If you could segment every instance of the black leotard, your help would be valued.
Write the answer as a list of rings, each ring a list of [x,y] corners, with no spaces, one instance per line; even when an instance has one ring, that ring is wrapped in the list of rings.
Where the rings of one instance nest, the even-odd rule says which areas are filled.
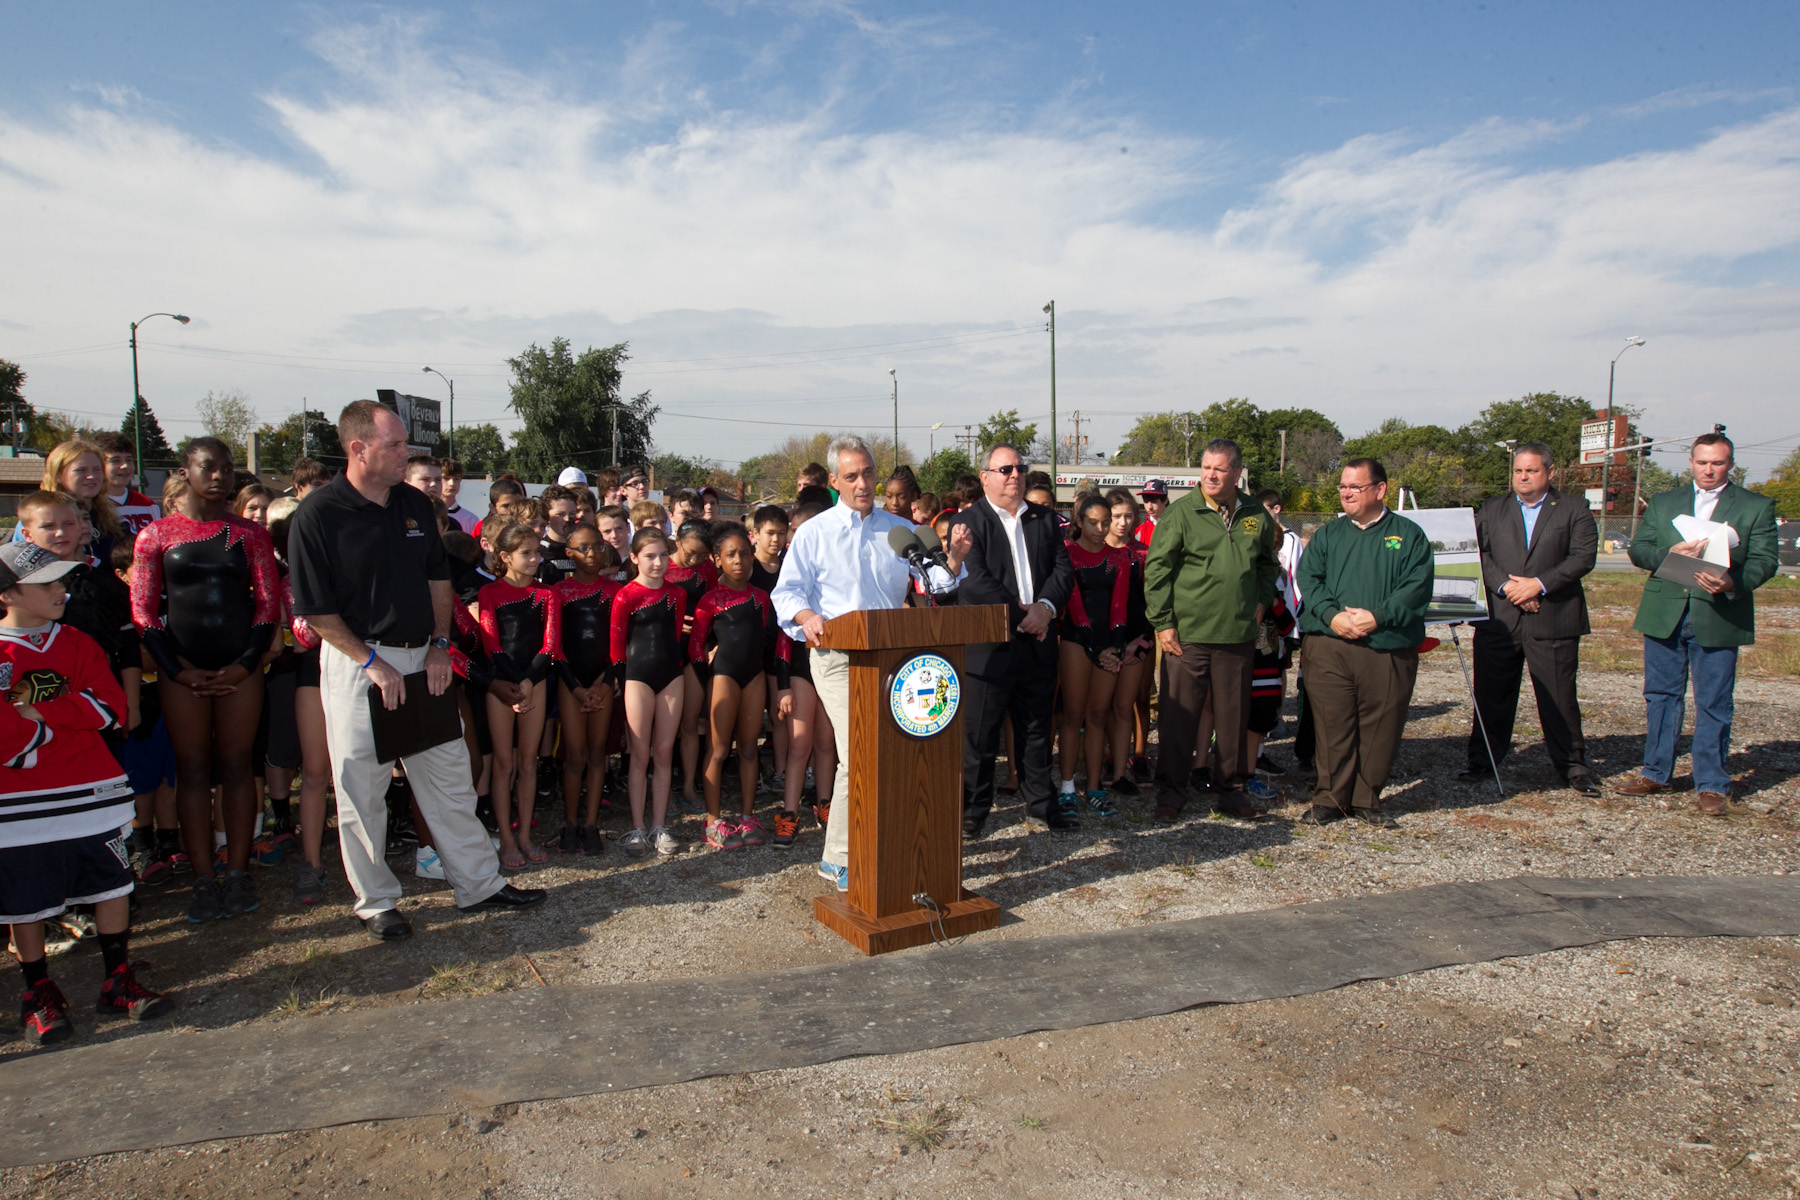
[[[610,653],[615,664],[622,664],[623,679],[642,681],[658,694],[681,674],[687,658],[680,634],[685,609],[685,596],[681,589],[668,584],[652,589],[635,580],[625,585],[614,597],[610,625]]]
[[[572,690],[592,687],[612,666],[610,651],[610,625],[612,604],[621,587],[615,580],[601,578],[592,583],[583,583],[572,577],[560,581],[554,588],[562,602],[562,656],[557,665],[560,678]]]
[[[236,663],[255,673],[279,619],[281,582],[272,544],[262,526],[232,515],[217,521],[198,521],[178,512],[151,523],[140,533],[135,546],[131,614],[163,676],[171,681],[182,669],[180,658],[204,670],[217,670]]]
[[[723,675],[745,688],[760,672],[773,672],[781,648],[772,604],[767,593],[756,587],[737,589],[721,585],[704,594],[695,612],[689,640],[689,658],[697,665],[706,664],[709,643],[717,649],[710,662],[710,674]]]
[[[537,585],[520,588],[502,579],[482,587],[478,595],[479,615],[483,642],[497,678],[516,683],[537,682],[546,678],[561,652],[561,600],[552,589]]]
[[[1105,547],[1097,552],[1087,551],[1076,541],[1067,546],[1076,581],[1063,614],[1063,637],[1083,646],[1090,658],[1097,662],[1105,649],[1123,650],[1128,619],[1128,593],[1131,568],[1129,557],[1123,548]]]

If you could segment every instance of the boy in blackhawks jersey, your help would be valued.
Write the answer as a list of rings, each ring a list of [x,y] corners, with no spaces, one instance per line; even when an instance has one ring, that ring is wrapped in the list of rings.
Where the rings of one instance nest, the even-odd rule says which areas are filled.
[[[105,974],[96,1008],[141,1021],[168,1012],[172,1002],[137,983],[128,956],[129,895],[134,885],[123,833],[134,815],[130,786],[100,734],[122,727],[125,699],[98,644],[80,631],[58,624],[68,599],[62,577],[79,566],[27,541],[0,546],[0,684],[0,860],[0,921],[8,924],[25,979],[21,1016],[27,1042],[40,1045],[64,1040],[72,1034],[67,1001],[47,973],[43,921],[76,904],[93,904]]]

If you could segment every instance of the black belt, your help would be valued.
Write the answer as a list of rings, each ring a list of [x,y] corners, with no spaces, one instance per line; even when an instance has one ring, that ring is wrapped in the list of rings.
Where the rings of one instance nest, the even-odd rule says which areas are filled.
[[[375,647],[392,648],[409,650],[423,648],[429,645],[429,640],[424,640],[413,642],[389,641],[366,639],[365,644]]]

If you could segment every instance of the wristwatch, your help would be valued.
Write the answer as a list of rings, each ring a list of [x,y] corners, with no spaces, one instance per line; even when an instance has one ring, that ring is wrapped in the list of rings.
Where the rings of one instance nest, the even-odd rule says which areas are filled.
[[[432,649],[445,650],[447,651],[450,645],[449,638],[442,636],[437,636],[430,639],[429,645]]]

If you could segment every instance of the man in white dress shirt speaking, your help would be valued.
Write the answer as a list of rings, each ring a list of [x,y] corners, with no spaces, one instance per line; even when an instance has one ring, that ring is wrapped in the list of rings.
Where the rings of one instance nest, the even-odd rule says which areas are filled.
[[[842,891],[848,890],[849,761],[858,751],[849,741],[849,662],[847,653],[817,647],[826,622],[850,612],[904,606],[913,571],[888,545],[888,533],[896,527],[912,529],[912,522],[875,507],[878,480],[872,452],[862,439],[845,435],[830,442],[825,460],[840,501],[834,508],[806,522],[794,535],[772,596],[780,626],[789,637],[810,645],[813,683],[841,742],[832,806],[819,873]],[[949,570],[931,567],[928,582],[934,592],[951,592],[963,576],[962,561],[971,546],[967,530],[954,530],[944,548]]]

